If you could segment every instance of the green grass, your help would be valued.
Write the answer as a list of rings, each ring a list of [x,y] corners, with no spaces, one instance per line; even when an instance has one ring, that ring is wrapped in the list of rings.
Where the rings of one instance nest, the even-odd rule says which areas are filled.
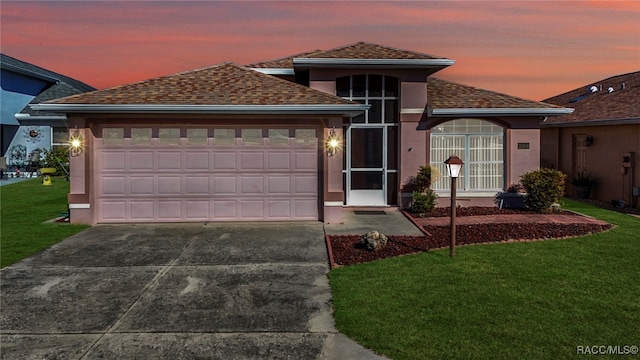
[[[450,259],[447,249],[335,269],[330,272],[337,329],[364,346],[393,359],[561,359],[585,356],[577,354],[577,346],[613,345],[640,345],[640,219],[566,199],[564,207],[608,221],[618,226],[607,232],[572,239],[538,242],[459,247],[455,258]]]
[[[62,178],[53,178],[52,186],[43,186],[40,179],[33,179],[0,187],[0,267],[5,267],[48,247],[88,227],[84,225],[75,225],[60,223],[44,223],[67,211],[67,195],[69,191],[69,182]]]

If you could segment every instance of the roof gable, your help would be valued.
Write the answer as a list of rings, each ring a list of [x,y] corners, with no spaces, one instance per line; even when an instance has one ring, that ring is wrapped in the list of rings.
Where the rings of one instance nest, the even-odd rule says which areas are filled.
[[[608,123],[640,120],[640,71],[615,76],[589,84],[545,100],[547,102],[561,106],[569,106],[576,109],[573,114],[547,119],[544,124],[567,124]],[[593,92],[591,87],[596,87]]]
[[[525,115],[527,110],[529,114],[537,114],[540,112],[546,112],[553,113],[557,111],[562,111],[566,112],[569,110],[555,105],[520,98],[492,91],[456,83],[435,78],[429,77],[427,90],[428,94],[427,101],[431,110],[434,115],[439,111],[444,114],[448,111],[456,110],[461,113],[466,110],[467,112],[480,110],[479,115],[483,112],[488,113],[497,109],[504,109],[504,115],[509,115],[510,110],[515,115]],[[518,113],[515,109],[521,109],[522,113]]]
[[[103,90],[73,96],[48,102],[52,104],[89,104],[112,105],[248,105],[301,105],[354,104],[354,103],[332,95],[252,70],[232,63],[225,63],[220,65],[156,78]]]
[[[411,59],[413,60],[446,59],[444,58],[422,53],[399,49],[366,42],[358,42],[353,44],[347,45],[316,53],[311,56],[304,56],[310,58],[343,59],[386,59],[390,60]]]

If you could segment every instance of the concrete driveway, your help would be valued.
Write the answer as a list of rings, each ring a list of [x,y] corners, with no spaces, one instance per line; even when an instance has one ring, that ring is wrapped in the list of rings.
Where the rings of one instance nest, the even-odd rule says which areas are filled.
[[[328,269],[323,226],[316,222],[303,223],[253,224],[196,224],[96,226],[69,238],[42,252],[1,271],[0,335],[2,359],[357,359],[381,359],[338,333],[333,324],[330,290],[326,274]]]

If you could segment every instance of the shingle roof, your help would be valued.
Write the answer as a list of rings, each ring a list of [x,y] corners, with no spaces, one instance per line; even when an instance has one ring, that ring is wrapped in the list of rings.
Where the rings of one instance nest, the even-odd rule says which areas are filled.
[[[246,66],[250,68],[288,68],[293,69],[293,58],[303,58],[312,56],[317,53],[321,52],[323,50],[313,50],[284,57],[272,60],[265,61],[247,65]]]
[[[435,56],[376,44],[364,42],[360,42],[343,46],[327,50],[315,50],[301,53],[273,60],[251,64],[246,66],[252,68],[281,68],[294,69],[293,59],[350,59],[355,60],[360,59],[399,60],[425,60],[440,59],[445,60],[445,58]]]
[[[49,102],[51,104],[90,104],[113,105],[278,105],[313,105],[356,104],[329,94],[268,75],[231,63],[226,63],[219,65],[165,76],[103,90],[69,97]]]
[[[599,81],[587,85],[550,98],[543,101],[553,104],[575,108],[573,114],[546,119],[545,124],[564,123],[574,123],[598,121],[618,121],[628,119],[640,119],[640,71],[615,76]],[[589,91],[592,86],[596,88],[596,92]],[[613,88],[611,92],[607,92],[609,88]]]
[[[317,58],[354,59],[446,59],[444,58],[417,52],[399,49],[366,42],[356,42],[358,43],[343,46],[328,50],[316,53],[309,57]]]
[[[520,98],[492,91],[456,83],[435,78],[429,76],[428,81],[427,90],[428,94],[427,99],[429,106],[434,109],[448,109],[457,108],[480,109],[503,108],[529,108],[554,109],[559,107],[554,105]]]

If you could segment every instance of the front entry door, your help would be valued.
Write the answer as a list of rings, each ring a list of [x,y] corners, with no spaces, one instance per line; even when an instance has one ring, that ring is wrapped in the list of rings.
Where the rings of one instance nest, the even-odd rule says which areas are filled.
[[[347,158],[347,186],[348,190],[347,199],[347,204],[355,206],[381,206],[386,205],[386,183],[385,168],[386,162],[385,139],[385,127],[356,127],[352,126],[348,129]]]

